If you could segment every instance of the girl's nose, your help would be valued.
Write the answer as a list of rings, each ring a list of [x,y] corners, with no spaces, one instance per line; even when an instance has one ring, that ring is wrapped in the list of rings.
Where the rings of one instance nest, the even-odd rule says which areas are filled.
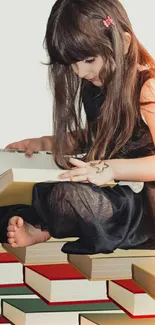
[[[83,69],[85,68],[80,67],[82,68],[78,69],[78,76],[81,78],[85,78],[87,74],[87,72]]]
[[[86,70],[86,66],[87,65],[83,64],[83,62],[78,62],[74,67],[74,72],[81,78],[86,78],[87,74],[88,76],[88,71],[86,71],[87,69]]]

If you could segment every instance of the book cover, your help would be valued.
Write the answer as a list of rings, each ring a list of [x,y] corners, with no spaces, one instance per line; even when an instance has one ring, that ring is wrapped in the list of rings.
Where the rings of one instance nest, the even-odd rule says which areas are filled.
[[[4,253],[0,253],[0,263],[18,263],[18,261],[15,257],[10,254],[6,252],[2,252]]]

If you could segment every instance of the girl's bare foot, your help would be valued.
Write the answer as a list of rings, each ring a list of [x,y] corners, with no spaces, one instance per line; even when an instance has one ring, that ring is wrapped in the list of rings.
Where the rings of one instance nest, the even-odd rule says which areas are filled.
[[[20,217],[19,216],[15,216],[11,218],[10,219],[8,224],[7,231],[8,243],[13,247],[23,247],[28,246],[39,243],[47,241],[51,236],[50,235],[47,231],[41,231],[41,229],[37,228],[26,222]]]

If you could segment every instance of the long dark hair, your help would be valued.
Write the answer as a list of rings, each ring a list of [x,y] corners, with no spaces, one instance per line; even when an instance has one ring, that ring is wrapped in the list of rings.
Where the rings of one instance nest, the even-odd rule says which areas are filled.
[[[53,7],[48,20],[45,38],[45,44],[49,57],[49,76],[52,87],[54,91],[54,126],[55,142],[52,149],[57,163],[62,166],[66,166],[63,156],[66,138],[64,134],[70,131],[70,141],[75,144],[75,151],[82,147],[87,140],[81,122],[81,111],[83,94],[87,85],[88,81],[79,79],[72,70],[71,65],[72,63],[84,60],[90,57],[102,56],[104,64],[100,73],[100,78],[104,83],[104,88],[106,93],[106,97],[104,102],[100,109],[100,113],[97,120],[97,131],[92,145],[87,154],[87,160],[104,159],[111,142],[115,139],[115,144],[109,153],[108,158],[112,158],[122,148],[132,135],[140,111],[139,94],[137,89],[138,77],[137,69],[138,65],[154,69],[155,63],[153,59],[137,39],[133,31],[130,21],[126,12],[119,0],[57,0]],[[128,53],[124,56],[124,32],[131,34],[131,42],[129,48]],[[103,21],[108,16],[112,17],[114,24],[108,27],[104,26]]]

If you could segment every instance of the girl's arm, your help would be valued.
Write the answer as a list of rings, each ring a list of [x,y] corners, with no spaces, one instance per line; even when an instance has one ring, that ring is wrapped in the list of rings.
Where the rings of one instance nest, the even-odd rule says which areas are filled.
[[[126,181],[137,181],[142,182],[151,181],[155,181],[155,155],[149,157],[130,159],[115,159],[107,160],[106,163],[112,168],[114,177],[115,180]]]
[[[114,173],[115,180],[148,181],[155,181],[155,155],[147,157],[134,159],[112,159],[107,161]],[[155,144],[155,79],[149,79],[143,86],[141,91],[141,95],[140,102],[143,103],[149,102],[147,105],[141,105],[141,114],[143,115],[144,119],[150,130],[154,144]]]
[[[64,134],[64,137],[66,137],[66,141],[67,145],[63,149],[64,154],[68,154],[69,155],[74,154],[75,148],[76,143],[75,142],[71,137],[70,133],[69,132]],[[55,138],[54,134],[53,136],[44,136],[40,138],[42,140],[44,149],[43,150],[47,151],[51,151],[52,149],[52,144],[54,140],[54,136]],[[86,139],[87,137],[87,131],[88,133],[87,127],[87,123],[84,129],[85,137]],[[78,138],[78,133],[77,136]]]

